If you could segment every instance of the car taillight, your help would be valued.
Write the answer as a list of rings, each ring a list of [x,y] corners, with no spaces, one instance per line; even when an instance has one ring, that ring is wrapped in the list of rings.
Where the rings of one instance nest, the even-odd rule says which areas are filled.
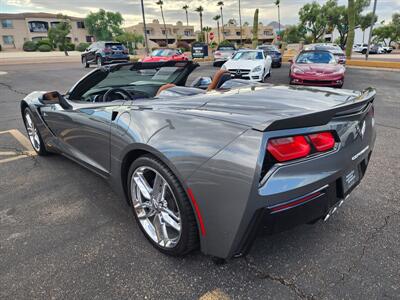
[[[321,133],[312,134],[308,136],[313,144],[317,151],[325,151],[329,150],[333,148],[335,144],[335,140],[331,132],[323,132]]]
[[[283,162],[296,159],[307,157],[312,151],[310,143],[312,144],[317,152],[324,152],[333,149],[335,144],[335,138],[331,132],[323,132],[302,136],[303,135],[296,136],[270,139],[268,142],[267,147],[268,152],[279,162]]]
[[[296,159],[300,158],[305,157],[311,152],[311,148],[304,136],[296,136],[292,137],[289,137],[272,139],[268,141],[267,149],[273,156],[277,161],[282,162]]]

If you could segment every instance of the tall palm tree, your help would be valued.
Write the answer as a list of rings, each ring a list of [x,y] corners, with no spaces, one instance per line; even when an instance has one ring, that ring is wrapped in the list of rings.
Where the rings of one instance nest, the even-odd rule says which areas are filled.
[[[185,9],[186,16],[187,26],[189,26],[188,19],[188,9],[189,7],[186,3],[182,8],[184,11]]]
[[[146,56],[149,52],[148,42],[147,35],[147,30],[145,16],[144,5],[143,0],[141,0],[141,6],[143,22],[144,30],[144,36],[145,50]]]
[[[205,33],[206,37],[207,46],[209,43],[209,32],[211,32],[212,28],[207,26],[203,28],[203,32]]]
[[[201,6],[198,7],[194,10],[199,13],[200,21],[201,34],[203,42],[205,40],[204,36],[203,27],[203,14],[204,8]]]
[[[241,11],[241,2],[240,0],[238,1],[239,7],[239,17],[240,33],[240,42],[241,46],[243,44],[242,37],[242,26]]]
[[[219,20],[221,19],[221,15],[217,15],[213,17],[213,20],[217,22],[217,27],[218,39],[218,43],[220,43],[220,31]]]
[[[156,5],[159,5],[160,7],[162,17],[164,28],[164,30],[166,38],[166,45],[168,48],[168,36],[165,20],[163,10],[163,2],[164,1],[160,0],[156,2]]]
[[[222,25],[221,23],[222,27],[222,32],[223,40],[225,36],[224,31],[224,26],[223,11],[224,2],[223,1],[219,1],[217,4],[218,7],[219,5],[220,9],[221,21]]]
[[[278,10],[278,29],[279,35],[281,34],[280,31],[281,31],[280,24],[281,26],[280,22],[281,24],[280,17],[280,0],[276,0],[274,4],[277,6]]]

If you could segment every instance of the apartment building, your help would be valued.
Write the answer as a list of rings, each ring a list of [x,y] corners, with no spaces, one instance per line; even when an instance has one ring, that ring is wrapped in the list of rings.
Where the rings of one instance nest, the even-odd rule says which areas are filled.
[[[3,50],[22,50],[24,41],[35,41],[47,38],[48,30],[52,27],[57,25],[61,20],[57,18],[57,14],[41,13],[22,13],[12,14],[0,13],[0,44]],[[83,42],[92,42],[93,37],[89,35],[85,27],[84,20],[83,18],[72,17],[68,17],[71,22],[71,32],[69,36],[71,42],[75,44]]]
[[[233,22],[224,25],[223,29],[221,25],[219,35],[221,41],[226,40],[230,41],[234,43],[240,43],[241,37],[243,44],[251,44],[252,39],[253,35],[253,26],[247,23],[243,24],[242,29],[242,36],[240,30],[240,26]],[[259,43],[270,43],[275,42],[276,36],[275,32],[273,27],[268,25],[263,25],[261,22],[258,27],[258,39]],[[214,41],[218,42],[218,29],[213,27],[211,31],[214,35]]]
[[[147,36],[150,43],[155,43],[152,45],[163,43],[165,43],[166,37],[166,33],[168,37],[168,44],[172,44],[179,40],[185,41],[190,43],[196,40],[196,36],[194,30],[194,26],[190,26],[184,25],[180,20],[175,24],[166,24],[166,30],[165,32],[164,24],[160,23],[159,20],[155,19],[150,23],[146,23],[147,32]],[[144,28],[143,23],[139,23],[139,24],[125,28],[125,31],[130,32],[136,33],[144,35]]]

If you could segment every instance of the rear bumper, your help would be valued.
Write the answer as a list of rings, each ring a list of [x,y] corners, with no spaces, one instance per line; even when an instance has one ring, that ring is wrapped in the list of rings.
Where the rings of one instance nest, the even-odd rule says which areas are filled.
[[[123,56],[105,56],[101,59],[103,59],[103,63],[111,63],[126,62],[130,60],[130,57],[127,55]]]

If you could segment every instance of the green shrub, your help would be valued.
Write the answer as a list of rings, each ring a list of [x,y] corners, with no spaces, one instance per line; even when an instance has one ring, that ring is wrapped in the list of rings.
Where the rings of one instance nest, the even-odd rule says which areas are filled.
[[[71,43],[67,43],[66,46],[66,50],[69,51],[74,51],[75,49],[75,44]],[[59,49],[60,51],[64,51],[64,47],[61,45],[59,45]]]
[[[47,44],[43,44],[39,46],[38,49],[40,52],[49,52],[53,49],[52,48],[50,45]]]
[[[44,40],[40,40],[37,42],[36,43],[37,48],[39,49],[39,47],[43,45],[47,45],[50,46],[51,50],[53,50],[53,46],[52,42],[48,39],[42,39]]]
[[[24,42],[23,46],[23,50],[27,52],[33,52],[37,50],[37,46],[35,42],[31,41],[28,41]]]
[[[84,52],[89,46],[89,44],[87,43],[80,43],[76,46],[76,50],[80,52]]]

